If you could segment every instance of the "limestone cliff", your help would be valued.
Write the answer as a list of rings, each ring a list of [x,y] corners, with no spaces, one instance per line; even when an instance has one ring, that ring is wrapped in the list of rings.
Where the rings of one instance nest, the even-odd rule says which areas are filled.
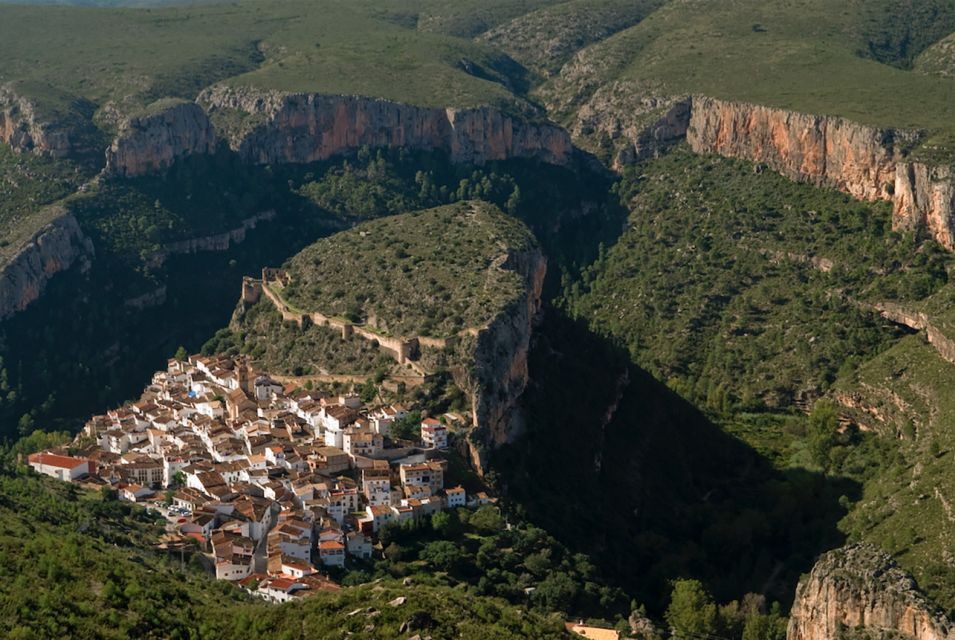
[[[614,168],[649,157],[684,134],[694,152],[738,158],[765,165],[793,180],[838,189],[864,201],[884,200],[893,202],[893,228],[897,230],[924,230],[945,248],[955,250],[955,173],[951,167],[912,159],[908,154],[919,139],[919,132],[868,126],[840,117],[807,114],[759,105],[695,96],[690,100],[664,97],[620,87],[618,82],[595,92],[590,100],[578,113],[572,131],[578,140],[604,137],[612,142]]]
[[[951,251],[955,246],[955,177],[950,166],[934,166],[921,162],[900,162],[896,168],[894,195],[894,211],[893,222],[896,229],[909,229],[924,228],[945,247]]]
[[[214,121],[220,124],[232,147],[247,161],[259,164],[282,163],[306,163],[326,159],[335,154],[364,146],[447,151],[454,162],[481,163],[515,157],[535,158],[553,164],[565,164],[571,157],[572,147],[569,136],[563,129],[550,124],[522,121],[490,107],[454,109],[415,106],[374,98],[279,92],[217,86],[203,92],[199,99]]]
[[[914,138],[914,134],[866,126],[842,118],[804,114],[786,110],[744,103],[723,101],[704,97],[695,97],[687,133],[688,142],[694,151],[744,159],[764,164],[794,180],[838,189],[864,200],[890,199],[896,177],[896,166],[903,152],[903,146]]]
[[[534,321],[541,307],[541,295],[546,269],[546,260],[538,247],[528,251],[511,253],[502,266],[521,274],[525,284],[523,295],[500,312],[477,336],[472,358],[474,363],[459,384],[471,392],[473,429],[469,437],[470,455],[475,468],[482,472],[486,467],[486,455],[489,449],[513,440],[519,431],[520,416],[516,412],[517,401],[525,389],[528,381],[528,353]]]
[[[189,155],[213,153],[217,140],[214,128],[203,110],[196,103],[176,102],[150,113],[128,119],[106,153],[106,173],[124,177],[139,176],[164,170],[176,160]]]
[[[912,577],[899,568],[892,558],[877,548],[867,544],[858,544],[830,552],[820,558],[808,576],[799,583],[790,617],[787,640],[829,640],[833,638],[852,637],[855,631],[862,638],[911,638],[921,640],[949,640],[955,637],[955,628],[919,590]]]
[[[75,264],[87,261],[93,254],[93,244],[82,232],[75,218],[70,215],[63,215],[56,218],[34,233],[4,265],[0,271],[0,319],[24,309],[39,296],[52,276],[71,267]]]
[[[14,149],[21,152],[27,151],[50,154],[55,157],[67,156],[73,149],[70,128],[63,122],[41,116],[40,111],[34,102],[19,94],[12,85],[0,85],[0,142],[7,143]]]

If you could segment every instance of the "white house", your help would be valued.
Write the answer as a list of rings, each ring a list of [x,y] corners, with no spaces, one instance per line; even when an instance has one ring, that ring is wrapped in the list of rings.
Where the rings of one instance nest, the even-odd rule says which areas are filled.
[[[467,503],[465,488],[458,486],[446,490],[448,508],[465,507]]]
[[[343,567],[345,563],[345,547],[342,543],[335,540],[327,540],[319,543],[319,554],[322,564],[326,566],[332,566]]]
[[[61,480],[70,482],[92,473],[95,469],[95,465],[89,460],[49,453],[36,453],[28,455],[28,463],[35,471]]]
[[[448,431],[447,427],[438,421],[432,418],[427,418],[421,422],[421,439],[427,448],[442,449],[447,448],[448,444]]]
[[[363,559],[369,559],[372,557],[373,547],[371,538],[359,531],[354,531],[347,534],[346,539],[347,552],[352,556]]]

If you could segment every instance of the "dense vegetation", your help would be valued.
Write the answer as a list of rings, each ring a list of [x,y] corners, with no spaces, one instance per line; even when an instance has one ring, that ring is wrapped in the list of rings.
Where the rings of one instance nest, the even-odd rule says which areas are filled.
[[[434,209],[399,215],[363,224],[320,241],[300,252],[287,264],[291,283],[279,291],[292,308],[320,312],[331,317],[340,317],[354,323],[367,324],[384,333],[399,336],[429,335],[447,337],[466,329],[483,327],[524,292],[523,277],[502,264],[510,254],[531,251],[537,243],[524,225],[482,201],[469,201]]]
[[[567,303],[572,312],[628,349],[635,362],[699,405],[717,412],[787,409],[795,403],[807,407],[858,361],[888,347],[901,331],[880,318],[866,303],[923,300],[947,283],[946,257],[936,246],[892,233],[886,205],[861,203],[841,193],[796,184],[774,174],[754,174],[748,163],[712,157],[697,157],[680,148],[661,160],[626,170],[617,192],[632,206],[628,229],[617,243],[600,255],[577,282],[567,282]]]
[[[525,518],[552,533],[573,550],[588,551],[596,565],[652,611],[661,614],[666,605],[670,580],[680,577],[703,579],[720,601],[739,599],[747,592],[761,593],[788,608],[799,574],[809,569],[819,551],[839,545],[845,536],[835,526],[859,491],[858,480],[848,477],[859,460],[870,457],[868,438],[829,444],[842,450],[844,461],[828,477],[810,462],[774,465],[773,460],[723,429],[647,373],[633,366],[627,353],[553,309],[547,311],[530,358],[532,384],[522,402],[527,420],[525,436],[499,452],[493,461],[507,494],[518,503]],[[805,431],[782,432],[779,425],[767,425],[776,448],[805,447]]]
[[[557,334],[578,332],[569,344],[580,344],[589,329],[606,338],[623,363],[631,359],[706,413],[712,423],[691,436],[675,418],[654,420],[646,405],[627,414],[640,373],[605,380],[595,407],[612,406],[617,409],[600,433],[597,450],[580,452],[583,460],[600,459],[600,472],[590,493],[655,489],[654,498],[669,496],[668,506],[692,504],[692,487],[705,487],[715,511],[699,518],[710,528],[700,539],[657,516],[637,526],[625,507],[600,518],[635,527],[636,553],[652,540],[651,566],[665,566],[661,573],[702,579],[722,601],[740,597],[744,566],[758,575],[761,568],[738,561],[747,554],[732,543],[770,535],[754,546],[767,554],[779,553],[788,568],[843,539],[873,541],[892,552],[939,604],[952,608],[955,578],[945,557],[952,540],[950,497],[955,486],[946,461],[954,445],[946,426],[955,414],[949,390],[954,368],[923,335],[913,335],[879,316],[872,306],[887,302],[924,317],[946,335],[952,335],[950,258],[929,241],[891,233],[884,206],[858,203],[839,193],[797,185],[738,161],[692,156],[678,148],[668,156],[625,171],[617,191],[632,207],[627,231],[577,279],[566,278],[562,305],[588,329],[557,323]],[[568,381],[541,365],[543,390],[528,397],[531,426],[518,463],[508,459],[507,468],[524,468],[539,481],[548,470],[546,454],[529,454],[552,444],[551,456],[565,455],[580,438],[582,397],[575,396],[577,418],[566,426],[568,442],[554,443],[562,412],[547,400],[574,386],[571,368],[564,368]],[[735,445],[717,439],[716,432],[738,437],[762,459],[739,478],[730,500],[716,503],[727,471],[711,471],[696,455],[710,459]],[[766,529],[799,513],[800,503],[814,509],[815,532],[791,541]],[[554,504],[541,508],[541,494],[524,499],[552,522],[548,530],[567,531],[555,498],[583,485],[584,476],[553,486]],[[772,494],[773,514],[757,517],[751,531],[733,512],[759,513],[762,490]],[[752,495],[743,489],[763,463],[777,476]],[[607,461],[623,450],[641,461],[635,465]],[[730,531],[719,550],[707,539],[715,531]],[[735,558],[731,568],[713,568],[726,553]],[[670,474],[675,459],[690,465],[683,474]],[[822,543],[815,551],[801,546],[809,538]],[[750,454],[728,453],[738,466]],[[629,471],[619,479],[610,470],[622,465]],[[788,586],[774,592],[785,605]],[[546,333],[546,353],[557,339]],[[689,549],[706,550],[692,562]],[[667,461],[665,470],[652,464],[659,458]],[[672,545],[676,558],[660,552]]]

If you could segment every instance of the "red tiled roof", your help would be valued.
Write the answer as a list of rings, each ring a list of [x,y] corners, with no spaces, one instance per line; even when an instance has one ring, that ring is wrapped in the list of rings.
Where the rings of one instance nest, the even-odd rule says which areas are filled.
[[[37,463],[45,465],[67,469],[72,469],[88,462],[88,460],[47,453],[36,453],[28,455],[28,459],[30,463]]]

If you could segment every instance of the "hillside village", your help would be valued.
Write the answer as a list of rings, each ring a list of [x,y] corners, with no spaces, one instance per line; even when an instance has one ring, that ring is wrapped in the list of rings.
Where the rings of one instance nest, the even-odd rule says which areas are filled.
[[[234,582],[271,601],[282,602],[339,586],[328,575],[339,575],[346,566],[373,558],[379,533],[385,526],[415,523],[440,510],[492,503],[484,492],[469,496],[461,486],[446,487],[447,455],[452,436],[447,425],[433,417],[421,420],[418,442],[393,438],[392,426],[409,418],[409,411],[397,404],[366,406],[356,394],[327,394],[292,383],[282,384],[241,358],[193,356],[183,360],[169,359],[166,370],[156,372],[139,401],[90,419],[70,451],[33,453],[27,458],[32,469],[60,480],[110,488],[121,500],[145,504],[168,517],[166,548],[199,548],[218,579]]]

